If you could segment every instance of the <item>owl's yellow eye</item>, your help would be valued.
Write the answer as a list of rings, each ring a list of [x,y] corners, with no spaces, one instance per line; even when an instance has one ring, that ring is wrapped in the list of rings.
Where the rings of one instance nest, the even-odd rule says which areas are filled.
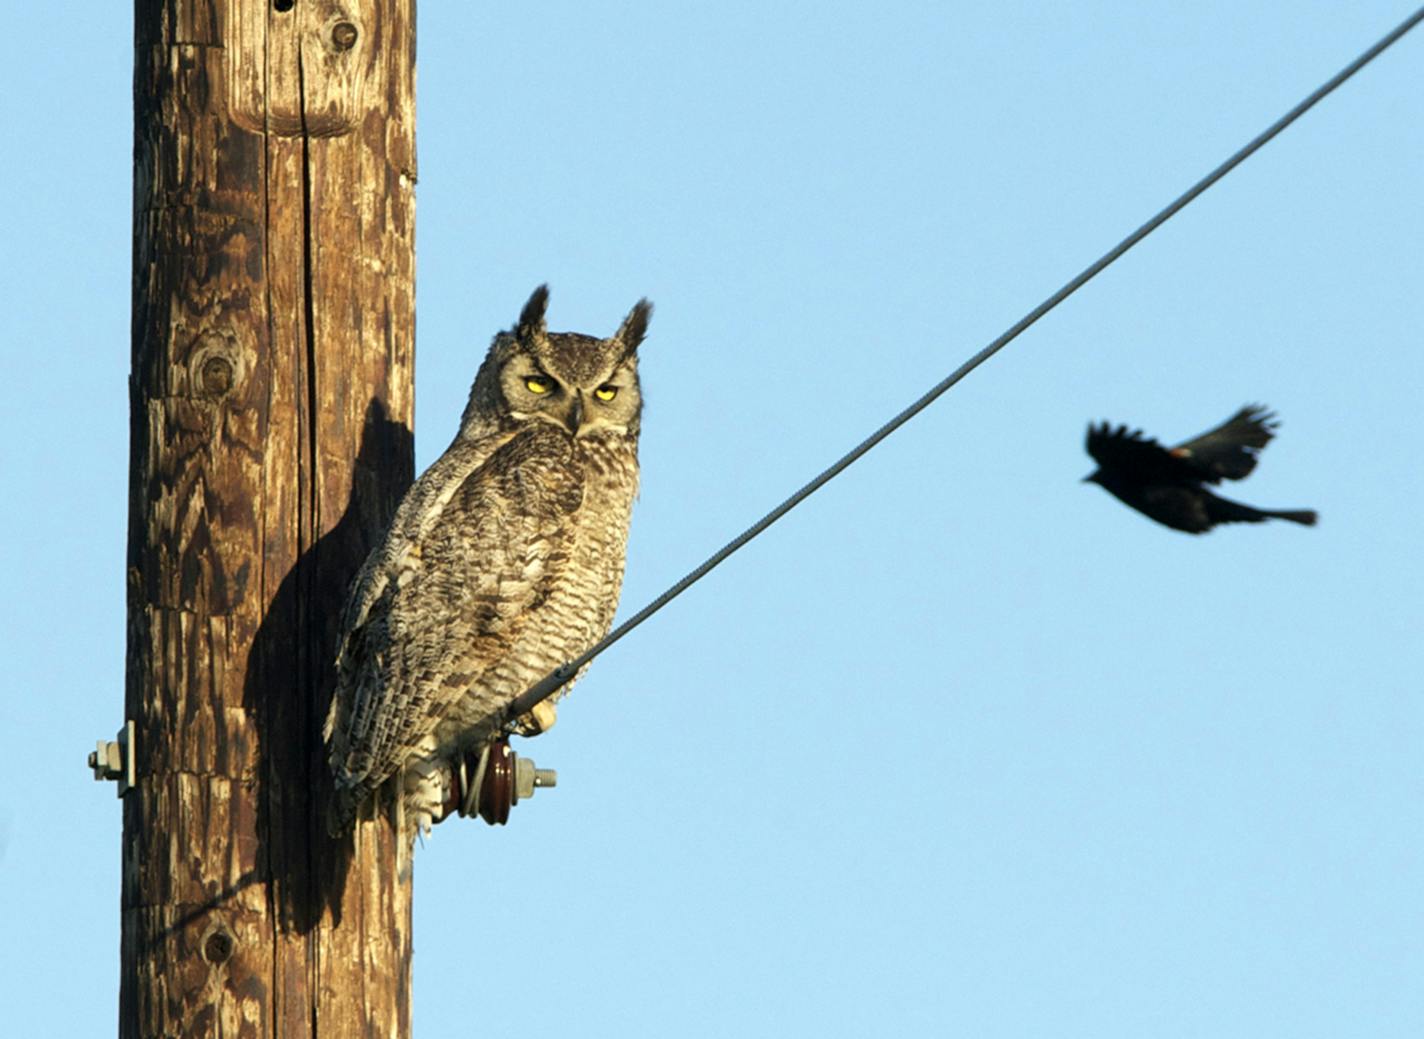
[[[606,384],[595,389],[594,394],[597,399],[606,402],[611,401],[616,397],[618,390],[616,386]]]
[[[554,384],[552,379],[542,376],[530,376],[526,378],[526,388],[532,393],[539,395],[543,395],[549,393],[553,388]]]

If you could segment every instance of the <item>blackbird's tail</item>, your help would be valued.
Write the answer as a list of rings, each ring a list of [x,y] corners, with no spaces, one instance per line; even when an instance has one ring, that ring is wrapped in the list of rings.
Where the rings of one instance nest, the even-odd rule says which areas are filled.
[[[1272,519],[1282,519],[1308,526],[1316,525],[1318,515],[1316,511],[1307,509],[1285,510],[1263,510],[1207,493],[1207,507],[1212,524],[1239,522],[1257,523]]]
[[[1264,512],[1267,517],[1287,520],[1308,526],[1313,526],[1317,523],[1318,515],[1315,510],[1301,509],[1303,510],[1275,510]]]

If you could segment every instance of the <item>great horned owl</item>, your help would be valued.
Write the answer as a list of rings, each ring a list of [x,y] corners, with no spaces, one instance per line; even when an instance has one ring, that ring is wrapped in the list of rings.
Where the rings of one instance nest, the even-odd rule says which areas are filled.
[[[348,831],[358,812],[388,796],[406,843],[437,816],[449,792],[442,761],[497,737],[505,705],[557,666],[607,634],[619,598],[630,514],[638,483],[637,447],[642,403],[636,357],[653,308],[641,299],[610,339],[546,331],[547,285],[534,290],[513,330],[497,334],[475,378],[456,438],[408,490],[384,538],[361,567],[344,610],[335,691],[323,733],[337,793],[328,818],[334,836]],[[552,724],[552,700],[516,722],[516,730],[531,735]]]

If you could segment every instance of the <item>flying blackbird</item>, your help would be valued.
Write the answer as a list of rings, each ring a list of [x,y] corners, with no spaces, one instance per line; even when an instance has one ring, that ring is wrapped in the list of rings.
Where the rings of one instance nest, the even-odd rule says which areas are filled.
[[[1318,518],[1314,510],[1262,510],[1219,497],[1203,486],[1243,478],[1255,468],[1259,451],[1269,442],[1277,425],[1274,415],[1263,405],[1248,405],[1216,428],[1170,449],[1123,424],[1114,429],[1107,422],[1089,426],[1085,448],[1100,467],[1084,480],[1094,482],[1134,509],[1171,528],[1195,534],[1205,532],[1220,523],[1261,522],[1274,517],[1312,526]]]

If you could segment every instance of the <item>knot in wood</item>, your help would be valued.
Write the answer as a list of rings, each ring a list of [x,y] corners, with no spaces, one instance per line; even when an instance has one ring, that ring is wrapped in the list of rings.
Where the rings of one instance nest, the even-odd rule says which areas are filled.
[[[204,941],[202,947],[203,958],[209,963],[215,966],[225,963],[232,955],[235,949],[236,942],[232,935],[225,929],[220,927],[208,936]]]
[[[203,363],[201,370],[201,391],[205,396],[216,397],[225,395],[232,388],[234,372],[231,362],[223,356],[214,355],[208,357]]]
[[[331,38],[334,46],[339,50],[345,51],[351,49],[355,44],[359,35],[356,25],[348,21],[341,21],[336,23],[331,32]]]
[[[241,384],[249,366],[235,337],[229,329],[205,331],[197,338],[186,361],[188,385],[188,392],[191,396],[215,401],[228,396]]]

